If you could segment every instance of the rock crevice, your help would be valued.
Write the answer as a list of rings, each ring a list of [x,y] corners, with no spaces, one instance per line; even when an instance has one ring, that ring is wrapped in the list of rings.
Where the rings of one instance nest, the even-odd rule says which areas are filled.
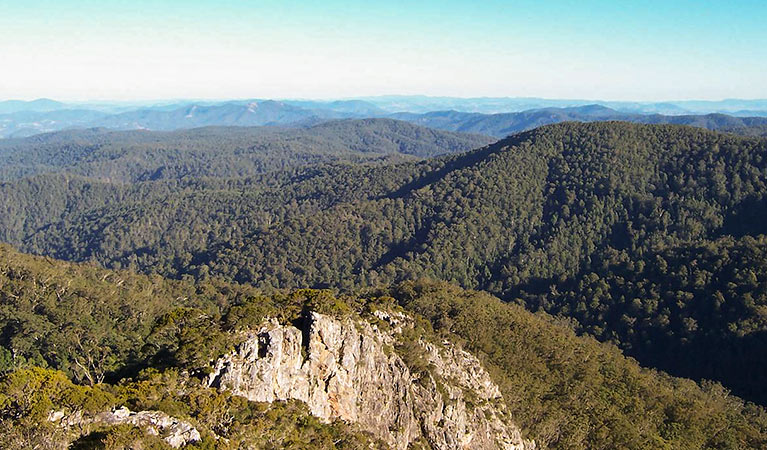
[[[410,324],[410,317],[399,313],[377,312],[376,317],[387,324],[381,327],[364,320],[342,319],[312,312],[298,326],[281,324],[275,319],[267,319],[259,329],[246,333],[245,339],[234,352],[219,359],[207,381],[209,386],[217,387],[258,402],[270,402],[293,399],[305,402],[313,415],[325,421],[338,419],[358,425],[395,448],[404,450],[413,442],[423,439],[436,449],[493,448],[524,450],[535,448],[534,442],[523,440],[518,428],[510,421],[502,401],[500,391],[475,357],[447,342],[439,345],[419,340],[424,362],[429,368],[426,372],[414,374],[397,353],[392,351],[402,329]]]

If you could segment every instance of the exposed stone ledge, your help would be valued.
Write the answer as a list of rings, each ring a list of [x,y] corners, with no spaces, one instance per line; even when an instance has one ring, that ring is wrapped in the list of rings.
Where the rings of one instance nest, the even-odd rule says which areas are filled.
[[[131,412],[126,406],[110,412],[103,412],[91,417],[85,416],[80,412],[68,415],[63,411],[53,411],[49,413],[48,420],[56,423],[67,428],[80,427],[91,425],[115,425],[128,424],[145,429],[148,433],[162,437],[171,447],[178,448],[200,440],[201,436],[197,429],[190,423],[173,417],[159,411],[147,411]]]
[[[294,399],[305,402],[313,415],[325,421],[339,419],[356,424],[398,449],[406,449],[410,443],[422,437],[436,449],[491,448],[526,450],[535,448],[535,442],[523,440],[519,430],[509,419],[498,388],[474,356],[446,342],[440,345],[418,340],[429,368],[426,374],[413,374],[399,355],[390,350],[404,327],[411,325],[410,317],[401,313],[375,312],[376,317],[387,322],[386,332],[364,320],[340,319],[312,312],[300,327],[281,324],[270,318],[259,329],[248,333],[243,343],[232,353],[217,360],[207,384],[259,402]]]

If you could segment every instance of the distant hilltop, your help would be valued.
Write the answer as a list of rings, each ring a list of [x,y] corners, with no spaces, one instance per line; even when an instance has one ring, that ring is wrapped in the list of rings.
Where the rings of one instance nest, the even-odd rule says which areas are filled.
[[[70,129],[101,128],[116,130],[133,130],[138,129],[168,131],[213,126],[309,126],[325,121],[341,119],[392,118],[448,131],[478,133],[499,138],[542,125],[567,121],[599,121],[616,120],[640,123],[676,123],[727,131],[749,127],[764,127],[767,123],[767,100],[678,101],[674,102],[626,102],[529,98],[468,98],[413,96],[381,96],[342,100],[256,99],[218,101],[183,100],[142,102],[100,102],[66,103],[48,99],[0,101],[0,138],[16,138]],[[746,134],[764,135],[762,128]]]

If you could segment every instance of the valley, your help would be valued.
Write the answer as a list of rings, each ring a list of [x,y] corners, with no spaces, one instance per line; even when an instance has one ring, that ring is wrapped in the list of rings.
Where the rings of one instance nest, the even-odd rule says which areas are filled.
[[[66,383],[93,386],[80,395],[108,402],[87,411],[88,425],[107,434],[78,434],[71,426],[38,429],[48,439],[74,443],[125,437],[107,423],[126,420],[140,429],[149,417],[183,425],[197,443],[223,438],[256,443],[246,430],[282,407],[298,417],[320,417],[313,425],[270,424],[267,433],[290,432],[296,442],[337,435],[351,445],[435,445],[451,449],[463,437],[439,437],[436,422],[488,431],[507,448],[602,448],[656,446],[707,448],[725,445],[760,447],[766,395],[761,378],[767,364],[764,339],[767,334],[764,207],[767,188],[767,140],[743,131],[749,122],[694,123],[701,127],[607,121],[564,122],[522,131],[500,140],[444,123],[433,128],[398,120],[376,118],[335,120],[299,127],[212,127],[173,131],[72,130],[0,141],[0,191],[3,197],[0,239],[39,259],[4,249],[3,337],[5,373]],[[257,382],[238,376],[264,364],[280,368],[278,360],[233,369],[234,395],[215,393],[204,378],[234,350],[245,361],[273,350],[261,341],[241,342],[248,333],[312,334],[311,314],[399,331],[393,335],[373,334],[379,360],[366,376],[337,355],[346,377],[398,376],[403,390],[389,392],[411,419],[386,425],[411,430],[384,435],[354,411],[371,407],[359,385],[278,391],[264,398]],[[182,402],[201,395],[250,411],[236,427],[222,431],[203,410],[171,407],[122,393],[126,383],[148,383],[158,390],[167,382],[153,371],[177,378]],[[499,394],[467,394],[443,371],[426,370],[420,361],[439,338],[472,352]],[[284,369],[259,374],[296,386],[315,386],[315,368],[298,354]],[[408,315],[407,326],[379,322],[399,310]],[[482,416],[453,412],[476,406],[474,395],[485,399]],[[728,425],[713,436],[704,431],[713,418]],[[173,428],[162,428],[166,444],[183,438]],[[107,414],[119,403],[129,409],[125,420]],[[319,398],[347,396],[342,410]],[[35,421],[33,410],[16,410],[15,415]],[[476,441],[468,446],[494,448],[491,441]],[[82,323],[63,312],[81,310]],[[390,345],[400,359],[381,356]],[[704,129],[709,127],[739,131],[724,133]],[[470,129],[495,134],[480,124]],[[49,407],[72,411],[64,402]],[[443,419],[426,414],[436,407]],[[290,344],[314,346],[301,338]],[[37,366],[49,372],[27,372]]]

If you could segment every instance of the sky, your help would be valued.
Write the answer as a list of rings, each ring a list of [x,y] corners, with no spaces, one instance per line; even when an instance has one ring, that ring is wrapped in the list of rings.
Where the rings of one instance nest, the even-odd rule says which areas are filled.
[[[740,98],[767,98],[767,3],[763,0],[603,0],[559,0],[501,1],[489,0],[363,1],[97,0],[0,0],[0,99],[121,100],[267,98],[343,98],[391,94],[472,97],[531,97],[644,101]]]

